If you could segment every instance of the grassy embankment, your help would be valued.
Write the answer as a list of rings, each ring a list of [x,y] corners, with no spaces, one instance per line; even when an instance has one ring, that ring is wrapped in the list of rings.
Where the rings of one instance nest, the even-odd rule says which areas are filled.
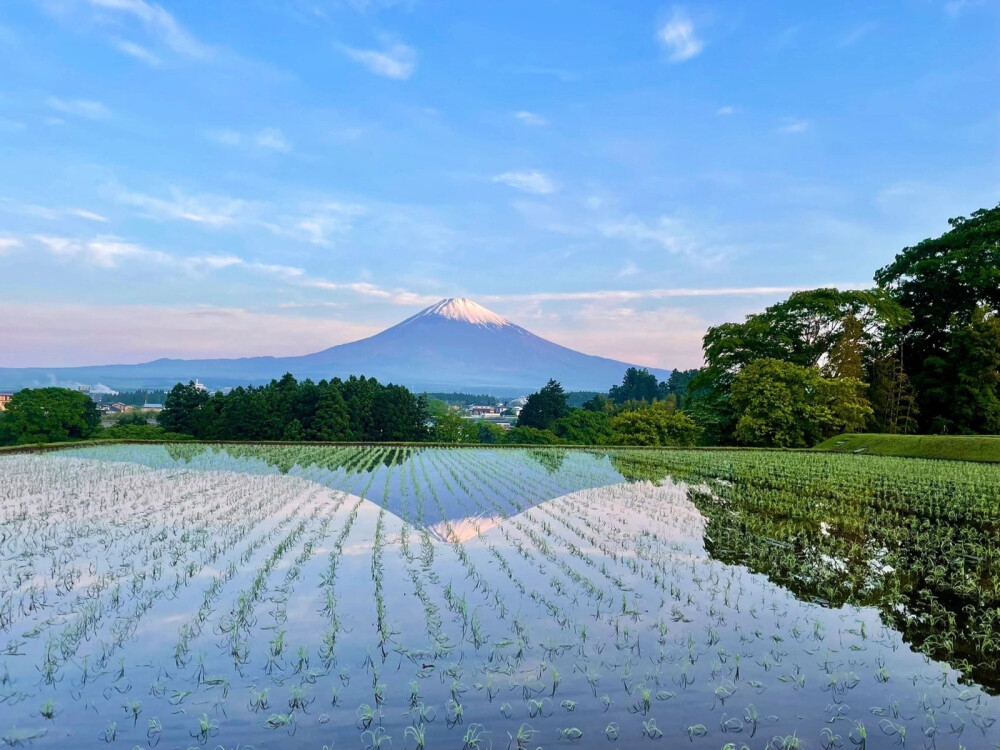
[[[950,436],[867,434],[846,434],[829,439],[812,449],[817,451],[868,454],[875,455],[989,462],[1000,462],[1000,436]]]

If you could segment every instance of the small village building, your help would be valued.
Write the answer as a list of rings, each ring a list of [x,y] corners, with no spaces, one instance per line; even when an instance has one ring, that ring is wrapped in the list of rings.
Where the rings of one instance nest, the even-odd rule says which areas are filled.
[[[10,392],[0,392],[0,412],[4,411],[6,410],[6,406],[10,401],[14,394]]]
[[[501,416],[502,411],[495,406],[485,405],[471,405],[469,408],[469,412],[471,416],[482,418],[493,418]]]

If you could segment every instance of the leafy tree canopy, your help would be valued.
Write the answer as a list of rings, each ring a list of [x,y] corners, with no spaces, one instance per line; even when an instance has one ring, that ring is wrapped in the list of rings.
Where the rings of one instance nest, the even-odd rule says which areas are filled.
[[[1000,313],[1000,206],[949,220],[951,230],[901,251],[892,262],[875,273],[875,281],[912,313],[912,319],[901,331],[900,339],[904,370],[913,386],[922,429],[935,432],[997,432],[994,403],[1000,398],[995,378],[997,367],[992,350],[991,320]]]
[[[541,430],[547,429],[557,420],[568,415],[570,411],[566,394],[561,386],[557,381],[550,379],[546,385],[538,392],[530,395],[518,418],[517,427],[530,427]]]
[[[626,370],[621,385],[613,386],[609,393],[609,399],[618,404],[623,404],[630,401],[651,403],[658,398],[659,383],[656,377],[647,370],[631,367]]]
[[[554,422],[550,429],[559,438],[568,444],[581,445],[595,445],[606,444],[612,441],[613,433],[611,426],[611,418],[607,413],[582,409],[576,409],[566,416]]]
[[[985,307],[995,313],[1000,312],[1000,205],[994,208],[977,210],[968,218],[960,217],[949,220],[950,230],[937,238],[924,240],[915,246],[904,248],[891,263],[876,272],[875,282],[912,313],[912,320],[905,330],[905,339],[919,344],[921,348],[932,349],[943,346],[949,331],[970,324],[977,309]]]
[[[731,402],[737,418],[735,436],[743,445],[791,448],[811,447],[836,433],[860,431],[873,411],[864,396],[865,384],[855,379],[845,378],[824,378],[818,368],[774,359],[761,359],[743,368],[733,382]]]
[[[7,405],[5,412],[0,413],[0,444],[26,444],[86,439],[96,435],[100,429],[100,416],[94,403],[89,396],[78,391],[54,387],[37,389],[25,389],[15,394]]]
[[[625,445],[658,446],[686,446],[695,445],[700,429],[690,417],[682,413],[670,410],[660,403],[640,410],[621,412],[610,420],[615,444]]]
[[[728,323],[710,328],[704,338],[704,351],[709,377],[733,377],[743,367],[758,359],[776,359],[802,366],[816,366],[830,353],[840,337],[846,320],[852,319],[860,323],[864,345],[873,347],[886,330],[897,328],[909,320],[909,313],[892,299],[884,289],[840,291],[831,287],[794,293],[786,300],[766,308],[762,313],[749,315],[743,323]]]

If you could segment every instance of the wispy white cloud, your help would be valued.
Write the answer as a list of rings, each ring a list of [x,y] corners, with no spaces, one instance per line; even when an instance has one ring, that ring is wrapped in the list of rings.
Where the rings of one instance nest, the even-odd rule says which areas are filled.
[[[259,148],[282,152],[287,152],[291,151],[291,146],[282,133],[278,128],[269,127],[263,129],[255,134],[253,138],[253,144]]]
[[[440,300],[440,295],[426,295],[403,289],[387,289],[375,284],[364,282],[337,282],[321,279],[303,279],[299,285],[306,287],[326,291],[348,291],[363,297],[372,298],[379,301],[401,306],[420,305],[430,305]]]
[[[158,4],[139,0],[89,0],[90,6],[100,11],[114,12],[133,17],[144,27],[149,35],[178,55],[194,59],[206,59],[212,55],[211,48],[199,41],[189,32],[166,10]]]
[[[310,353],[341,343],[359,339],[377,332],[378,325],[342,320],[333,309],[326,315],[309,316],[300,313],[202,305],[162,305],[22,304],[0,301],[0,319],[4,320],[4,366],[56,367],[106,363],[110,361],[136,363],[163,357],[238,357],[260,355],[287,356]],[[113,329],[115,336],[106,335]]]
[[[182,220],[214,227],[221,227],[234,224],[247,218],[251,205],[247,202],[242,200],[211,195],[188,195],[177,189],[171,189],[169,198],[159,198],[141,193],[122,190],[118,192],[116,197],[120,203],[138,208],[145,216],[159,220]]]
[[[716,114],[720,116],[729,116],[735,114],[739,111],[737,107],[731,106],[724,106],[716,110]]]
[[[420,228],[419,218],[408,217],[406,210],[390,206],[372,208],[356,203],[332,201],[311,202],[288,206],[253,202],[221,195],[192,195],[173,187],[165,198],[125,189],[118,189],[114,195],[120,203],[137,208],[143,216],[161,221],[184,221],[215,229],[226,229],[239,232],[265,230],[276,236],[330,248],[338,239],[352,230],[359,219],[366,217],[380,225],[372,231],[383,231],[394,224],[405,224],[410,237],[419,236]]]
[[[522,171],[511,171],[503,173],[492,178],[494,182],[500,183],[524,192],[535,194],[551,194],[558,190],[557,184],[546,174],[537,170],[524,170]]]
[[[65,237],[42,235],[36,235],[35,239],[53,255],[67,259],[80,259],[92,265],[104,268],[115,268],[122,259],[131,258],[161,263],[170,261],[170,256],[160,252],[146,249],[137,245],[121,241],[117,238],[103,236],[83,241]]]
[[[205,133],[205,137],[219,144],[232,147],[245,146],[256,149],[286,153],[292,151],[292,146],[279,128],[273,127],[267,127],[254,132],[242,132],[232,129],[209,130]]]
[[[97,213],[79,208],[58,208],[26,203],[3,197],[0,197],[0,209],[17,215],[50,220],[56,220],[71,217],[76,217],[99,222],[107,222],[106,218]]]
[[[92,221],[105,223],[109,220],[102,215],[86,210],[75,208],[71,208],[66,210],[67,213],[74,216]]]
[[[626,261],[625,265],[621,269],[617,274],[617,278],[625,278],[637,275],[640,272],[638,267],[633,261]]]
[[[696,288],[657,288],[633,290],[592,290],[573,292],[548,292],[482,295],[477,300],[491,302],[588,302],[623,303],[647,300],[658,300],[678,298],[722,297],[737,296],[768,296],[788,294],[806,289],[825,287],[835,287],[839,289],[862,289],[870,287],[871,283],[846,282],[848,283],[822,283],[794,286],[763,286]]]
[[[873,22],[866,22],[858,25],[851,29],[838,40],[837,47],[847,47],[855,44],[871,33],[877,28],[877,24]]]
[[[0,237],[0,256],[8,253],[23,246],[23,243],[19,240],[12,238],[8,238]]]
[[[669,252],[678,254],[702,252],[705,248],[692,237],[691,231],[680,219],[664,216],[649,222],[634,216],[628,216],[623,218],[604,221],[596,227],[601,235],[610,239],[621,239],[638,245],[651,244]]]
[[[669,53],[668,59],[672,62],[682,62],[694,58],[704,50],[704,43],[696,34],[693,22],[681,8],[674,8],[671,17],[657,30],[657,38]]]
[[[88,265],[104,269],[115,269],[125,262],[137,262],[173,268],[189,272],[215,271],[235,266],[245,267],[251,270],[262,270],[269,273],[269,268],[257,269],[257,264],[247,263],[241,258],[231,255],[190,256],[176,255],[152,249],[109,235],[101,235],[88,239],[51,235],[36,235],[32,238],[54,256],[67,260],[76,260]]]
[[[810,121],[803,119],[789,118],[785,118],[777,128],[778,132],[786,134],[799,134],[808,131],[812,125]]]
[[[356,48],[345,45],[338,45],[339,50],[350,59],[363,65],[371,72],[382,77],[398,80],[407,80],[412,77],[416,69],[417,57],[416,51],[411,47],[400,42],[384,39],[383,49],[366,49]]]
[[[545,126],[549,124],[548,120],[541,115],[528,111],[521,111],[515,112],[514,116],[524,124],[531,126]]]
[[[230,129],[218,129],[216,130],[210,130],[205,132],[205,137],[219,144],[229,146],[238,146],[244,142],[244,134],[238,131]]]
[[[81,99],[65,99],[54,97],[50,97],[45,101],[50,108],[61,113],[94,120],[102,120],[111,117],[111,111],[102,103],[98,101]]]
[[[123,53],[143,62],[152,67],[160,67],[162,64],[162,59],[146,48],[136,43],[129,41],[120,39],[116,39],[112,42],[116,48]]]
[[[113,236],[101,236],[84,238],[38,234],[31,238],[52,255],[63,260],[77,261],[96,268],[115,270],[128,263],[153,264],[160,268],[198,274],[228,270],[248,272],[294,287],[330,292],[344,292],[388,304],[397,305],[431,304],[439,299],[439,295],[427,295],[400,288],[388,288],[366,281],[339,281],[312,275],[302,268],[288,265],[249,260],[233,255],[188,256],[172,254],[153,249]],[[20,240],[12,239],[8,243],[11,249],[21,246]]]
[[[287,237],[319,246],[331,246],[336,238],[341,237],[352,229],[356,220],[368,213],[368,208],[359,204],[326,201],[321,203],[302,206],[297,213],[279,216],[261,222],[263,226],[277,236]]]

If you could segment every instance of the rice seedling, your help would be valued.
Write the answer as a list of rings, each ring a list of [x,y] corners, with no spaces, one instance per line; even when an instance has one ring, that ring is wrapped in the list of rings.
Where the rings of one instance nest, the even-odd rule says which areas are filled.
[[[350,741],[337,717],[345,704],[357,706],[355,742],[386,749],[394,736],[408,746],[489,747],[492,732],[507,732],[511,747],[541,747],[602,736],[615,743],[684,735],[693,747],[743,749],[734,736],[767,748],[865,746],[872,726],[884,743],[936,742],[974,730],[988,746],[998,743],[998,701],[1000,471],[995,467],[860,457],[745,452],[507,450],[242,445],[119,446],[0,458],[0,721],[13,742],[59,747],[52,733],[27,738],[34,720],[67,729],[76,747],[133,742],[145,719],[145,742],[266,746],[270,730],[287,730],[313,746]],[[312,713],[317,697],[337,711]]]

